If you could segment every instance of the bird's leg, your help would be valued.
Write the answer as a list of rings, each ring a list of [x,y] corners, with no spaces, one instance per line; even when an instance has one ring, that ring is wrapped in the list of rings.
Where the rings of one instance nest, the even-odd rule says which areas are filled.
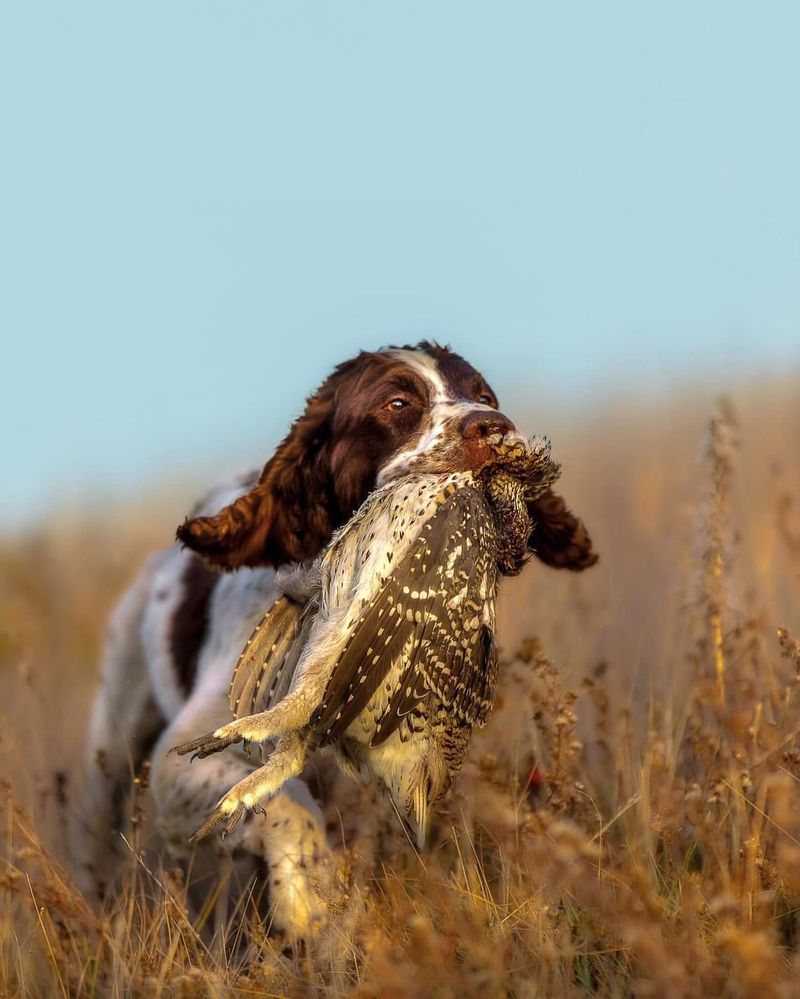
[[[279,703],[266,711],[238,719],[198,738],[175,747],[170,751],[181,755],[192,754],[192,758],[204,758],[239,742],[263,743],[272,740],[285,733],[298,730],[308,724],[315,704],[307,695],[305,689],[301,687],[292,692]]]
[[[309,750],[308,737],[295,731],[281,737],[264,765],[251,773],[232,787],[228,793],[220,800],[215,810],[192,836],[189,842],[195,842],[203,838],[219,824],[223,823],[223,836],[228,835],[237,828],[246,810],[259,811],[261,802],[275,794],[287,780],[300,774],[305,765]]]

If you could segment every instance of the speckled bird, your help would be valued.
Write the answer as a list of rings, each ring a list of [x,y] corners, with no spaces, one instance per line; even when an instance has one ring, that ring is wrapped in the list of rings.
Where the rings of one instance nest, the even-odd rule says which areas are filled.
[[[420,846],[424,844],[431,808],[447,789],[465,757],[473,727],[485,725],[492,709],[498,662],[495,640],[496,600],[500,576],[517,574],[525,563],[532,528],[527,503],[548,490],[559,474],[546,439],[526,440],[514,433],[490,438],[491,458],[480,471],[408,475],[374,491],[313,564],[283,575],[282,593],[252,633],[233,674],[230,701],[236,720],[175,750],[202,758],[240,741],[270,746],[263,765],[233,787],[194,836],[199,839],[221,823],[231,833],[247,809],[256,810],[290,778],[299,774],[314,750],[330,747],[347,771],[380,778]]]

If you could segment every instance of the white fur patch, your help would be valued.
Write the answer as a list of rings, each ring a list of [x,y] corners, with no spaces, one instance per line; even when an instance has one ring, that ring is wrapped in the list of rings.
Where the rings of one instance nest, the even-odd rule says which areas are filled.
[[[445,381],[440,373],[436,360],[429,355],[421,351],[414,351],[398,349],[389,351],[389,355],[401,361],[416,372],[426,383],[429,388],[431,405],[452,398]]]

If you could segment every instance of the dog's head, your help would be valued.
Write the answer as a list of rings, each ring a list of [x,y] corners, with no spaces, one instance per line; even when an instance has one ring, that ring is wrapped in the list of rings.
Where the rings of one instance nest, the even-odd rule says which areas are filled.
[[[393,348],[378,352],[364,352],[338,366],[313,396],[250,490],[214,516],[189,518],[178,530],[178,540],[223,569],[283,564],[316,556],[336,528],[345,523],[371,490],[406,473],[479,469],[490,456],[484,443],[487,435],[515,430],[512,422],[499,411],[496,396],[481,374],[451,350],[424,342],[415,347]],[[534,527],[529,545],[543,562],[557,567],[584,569],[597,561],[587,532],[558,495],[547,493],[530,506]]]

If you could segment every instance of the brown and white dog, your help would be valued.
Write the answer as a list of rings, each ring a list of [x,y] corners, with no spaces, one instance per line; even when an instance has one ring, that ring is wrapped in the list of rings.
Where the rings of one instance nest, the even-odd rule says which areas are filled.
[[[232,668],[253,627],[276,595],[275,568],[314,557],[373,489],[411,471],[457,471],[480,467],[487,435],[514,430],[485,379],[462,358],[448,349],[425,342],[416,346],[364,353],[338,366],[315,394],[261,473],[213,492],[178,530],[179,545],[153,555],[118,608],[111,622],[100,691],[94,708],[88,752],[89,788],[78,858],[81,881],[90,890],[101,893],[113,880],[131,775],[148,755],[152,765],[152,793],[156,824],[166,848],[178,857],[188,855],[188,839],[227,791],[257,764],[234,750],[192,766],[168,750],[230,720],[227,696]],[[267,866],[274,925],[292,934],[304,935],[323,905],[314,886],[325,883],[329,852],[320,810],[304,780],[293,779],[267,804],[264,814],[252,814],[229,838],[212,842],[209,848],[251,856]],[[596,562],[589,535],[558,495],[547,493],[531,507],[533,530],[528,544],[538,559],[553,567],[581,570]]]

